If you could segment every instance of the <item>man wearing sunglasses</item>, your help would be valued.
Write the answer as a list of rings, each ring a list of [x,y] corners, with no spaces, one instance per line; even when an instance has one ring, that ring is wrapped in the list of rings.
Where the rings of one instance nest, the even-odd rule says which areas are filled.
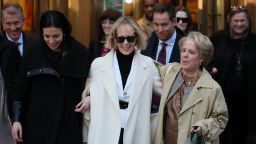
[[[153,17],[153,27],[154,31],[148,41],[148,43],[147,48],[141,53],[152,58],[163,64],[166,64],[172,62],[179,62],[180,56],[179,48],[178,43],[179,39],[183,36],[183,32],[178,28],[174,27],[175,19],[175,9],[173,5],[169,4],[162,3],[158,3],[154,6]]]

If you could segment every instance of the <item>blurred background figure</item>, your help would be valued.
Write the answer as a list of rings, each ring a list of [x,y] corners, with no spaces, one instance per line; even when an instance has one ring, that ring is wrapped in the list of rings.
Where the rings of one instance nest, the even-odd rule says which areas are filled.
[[[179,62],[180,58],[180,52],[178,44],[178,42],[183,35],[183,32],[178,28],[174,27],[175,23],[175,9],[173,5],[169,4],[162,3],[158,3],[154,6],[153,17],[153,27],[154,31],[148,40],[147,48],[141,52],[143,54],[150,57],[155,60],[163,64],[166,64],[172,62]]]
[[[13,96],[13,88],[15,83],[15,79],[18,71],[19,69],[19,63],[18,59],[20,56],[20,54],[18,50],[17,45],[11,42],[4,38],[0,34],[0,144],[15,144],[15,142],[12,136],[12,131],[11,127],[12,123],[11,119],[12,117],[12,105],[11,101]]]
[[[153,32],[153,27],[152,23],[153,17],[153,11],[154,5],[159,1],[157,0],[143,0],[143,17],[140,18],[137,22],[142,29],[146,34],[149,38],[150,37],[152,32]]]
[[[215,47],[214,57],[212,63],[209,65],[213,68],[211,70],[214,78],[222,87],[227,104],[230,117],[227,127],[223,134],[221,136],[221,144],[246,144],[248,135],[256,137],[256,117],[255,113],[256,105],[255,106],[256,99],[255,95],[256,85],[256,62],[255,58],[256,54],[256,35],[251,30],[251,25],[250,18],[248,13],[247,8],[240,6],[233,6],[230,11],[228,22],[225,30],[217,33],[212,37],[212,41]]]
[[[228,120],[228,114],[226,102],[221,88],[217,82],[215,81],[204,67],[211,61],[214,49],[212,44],[208,37],[198,32],[191,32],[179,41],[180,51],[180,63],[171,63],[164,66],[160,67],[160,73],[163,80],[163,89],[159,111],[157,129],[155,137],[154,144],[188,144],[191,138],[192,133],[196,133],[201,136],[201,137],[206,144],[219,144],[219,136],[224,130]]]
[[[121,17],[121,13],[119,11],[112,9],[108,9],[104,11],[100,17],[99,23],[100,23],[98,36],[98,40],[94,40],[90,43],[89,50],[91,54],[92,58],[92,60],[98,57],[106,55],[110,50],[110,49],[106,47],[106,37],[108,36],[112,26],[115,21],[120,17]]]
[[[67,19],[61,12],[54,10],[50,10],[45,12],[41,15],[40,22],[40,43],[35,47],[29,49],[27,54],[24,57],[15,87],[13,101],[13,110],[14,114],[13,121],[13,137],[18,142],[24,142],[24,144],[82,144],[82,114],[75,112],[76,104],[80,101],[89,69],[89,54],[87,49],[80,43],[74,39],[71,35],[72,28],[70,23]],[[22,114],[24,117],[24,122],[19,118]]]
[[[188,34],[189,30],[190,31],[192,27],[192,18],[190,12],[186,7],[182,6],[176,9],[175,22],[175,26],[182,30],[185,35]]]

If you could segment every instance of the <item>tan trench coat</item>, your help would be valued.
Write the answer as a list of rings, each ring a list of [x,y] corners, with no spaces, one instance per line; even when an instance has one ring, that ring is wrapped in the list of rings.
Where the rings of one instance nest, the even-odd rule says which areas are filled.
[[[228,113],[226,103],[221,89],[219,85],[212,78],[208,72],[204,69],[199,79],[182,108],[179,115],[178,124],[179,129],[178,132],[178,139],[177,144],[187,144],[190,139],[190,130],[192,126],[200,126],[202,129],[202,133],[206,144],[219,144],[219,136],[221,132],[223,132],[228,120]],[[160,73],[163,80],[163,92],[161,98],[160,108],[159,111],[157,128],[154,140],[154,144],[164,144],[163,135],[163,125],[164,109],[166,105],[166,100],[172,85],[181,68],[180,64],[176,63],[172,63],[167,65],[160,68]]]

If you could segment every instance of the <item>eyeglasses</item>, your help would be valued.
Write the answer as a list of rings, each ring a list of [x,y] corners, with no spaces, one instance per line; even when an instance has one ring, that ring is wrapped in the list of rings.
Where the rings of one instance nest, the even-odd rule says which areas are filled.
[[[129,36],[125,37],[121,36],[119,37],[115,37],[115,38],[118,44],[119,43],[123,43],[125,40],[126,38],[127,42],[131,43],[135,41],[136,37],[137,36]]]
[[[188,23],[188,18],[186,18],[176,17],[176,22],[180,22],[181,21],[183,23]]]

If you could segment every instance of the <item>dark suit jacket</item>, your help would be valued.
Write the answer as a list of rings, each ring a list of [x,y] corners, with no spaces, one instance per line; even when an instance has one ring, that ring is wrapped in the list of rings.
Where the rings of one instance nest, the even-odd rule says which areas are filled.
[[[5,87],[7,88],[7,99],[8,109],[10,117],[12,116],[11,109],[11,101],[13,89],[17,73],[19,69],[21,58],[20,60],[20,55],[18,50],[17,45],[7,40],[0,35],[0,65],[4,80]]]
[[[150,36],[148,40],[148,44],[146,48],[146,49],[141,52],[142,54],[150,57],[153,59],[156,59],[157,50],[158,46],[159,40],[155,32],[153,32],[151,36],[151,38]],[[179,49],[178,42],[181,38],[182,37],[184,36],[183,32],[179,29],[175,27],[177,35],[176,38],[175,42],[169,63],[174,62],[179,62],[180,60],[180,51]]]
[[[35,47],[35,46],[39,41],[39,39],[37,37],[31,36],[23,32],[22,31],[23,39],[23,54],[22,58],[27,52],[29,48],[30,49],[34,47]],[[1,34],[4,39],[8,40],[6,36],[6,33],[4,32]]]

